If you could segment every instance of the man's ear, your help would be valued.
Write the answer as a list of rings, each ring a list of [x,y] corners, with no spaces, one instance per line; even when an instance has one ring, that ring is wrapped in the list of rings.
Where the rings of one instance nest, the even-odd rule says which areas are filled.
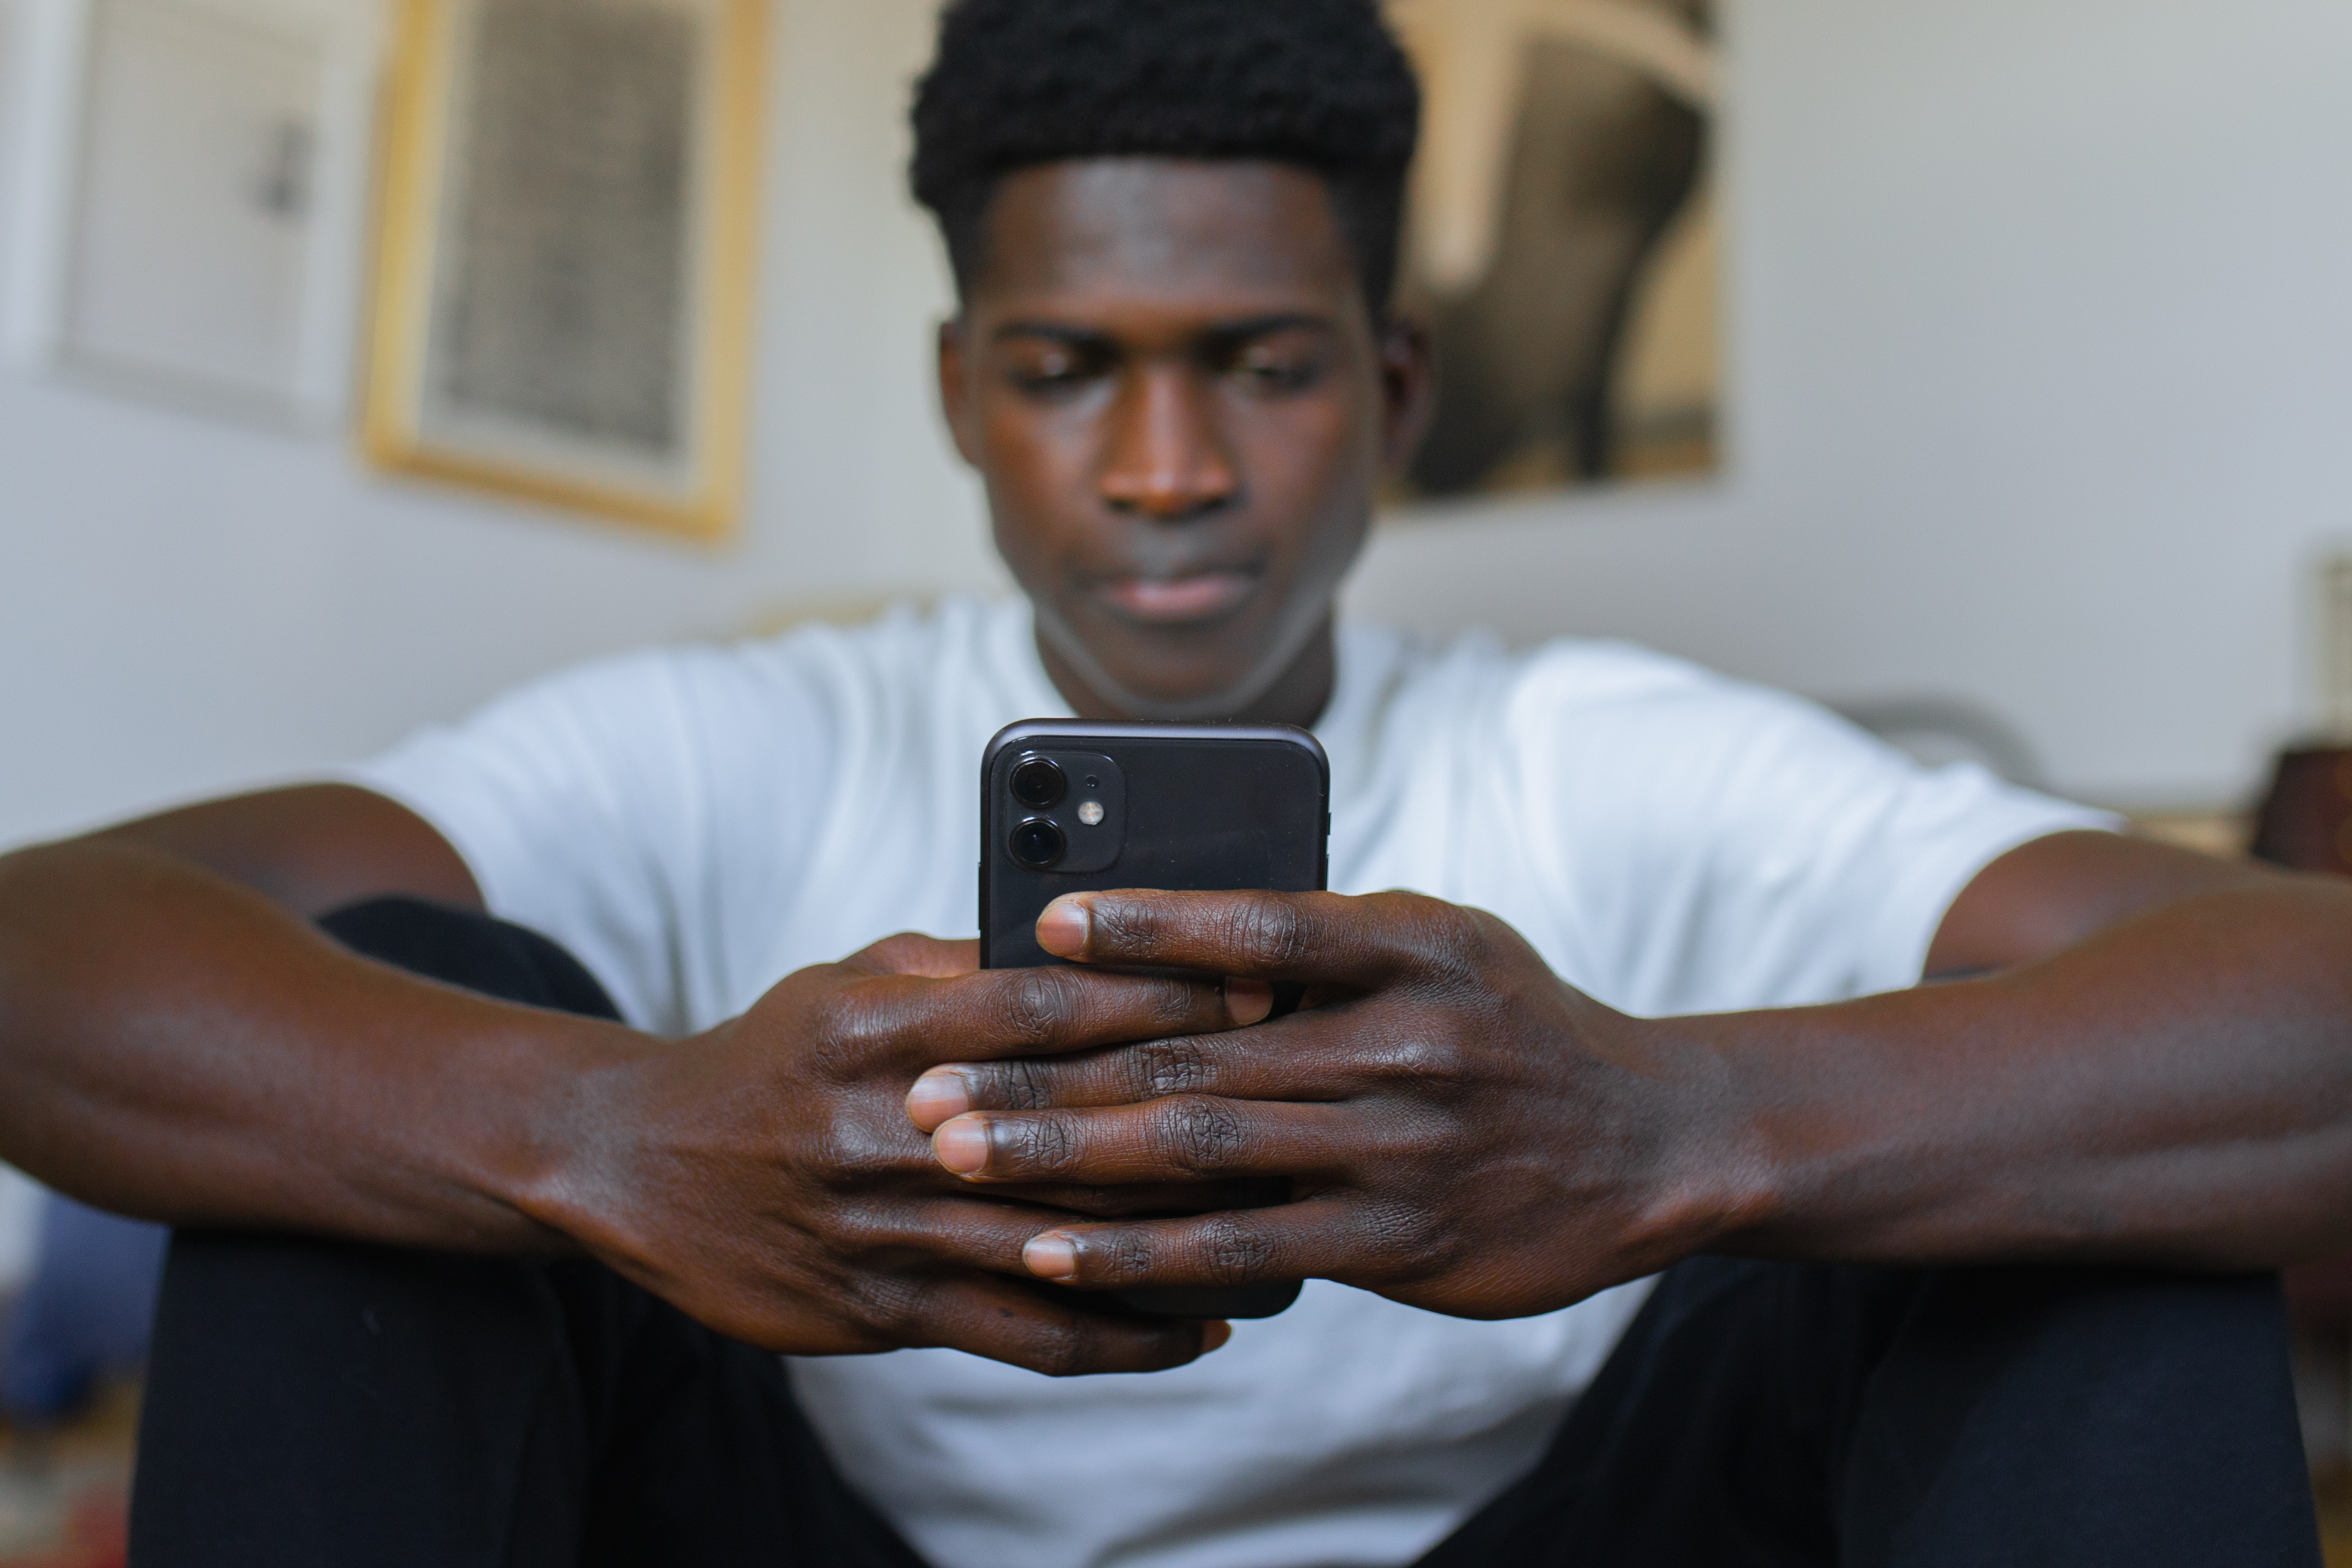
[[[964,348],[964,321],[961,315],[944,321],[938,329],[937,361],[941,409],[952,439],[962,459],[974,469],[980,468],[978,436],[972,426],[974,416],[967,376],[968,367]]]
[[[1381,455],[1383,466],[1391,475],[1401,474],[1417,452],[1427,433],[1435,409],[1437,374],[1431,337],[1425,324],[1414,316],[1401,313],[1392,317],[1381,331],[1379,342],[1383,397]]]

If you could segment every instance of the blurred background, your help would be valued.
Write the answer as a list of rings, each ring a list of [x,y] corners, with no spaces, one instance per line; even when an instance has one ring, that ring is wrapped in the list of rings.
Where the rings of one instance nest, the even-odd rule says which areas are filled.
[[[1624,636],[1843,703],[1935,694],[1979,703],[2021,731],[2057,788],[2128,806],[2219,806],[2253,792],[2275,744],[2318,717],[2316,563],[2351,533],[2351,255],[2352,13],[2332,0],[1736,0],[1723,8],[1724,463],[1705,481],[1413,508],[1384,530],[1350,594],[1357,611],[1436,631],[1483,622],[1520,641],[1561,633]],[[373,473],[341,425],[295,434],[186,414],[24,370],[0,372],[0,843],[61,832],[172,799],[288,775],[362,753],[566,660],[651,639],[730,635],[803,609],[999,584],[974,485],[956,468],[933,406],[929,345],[950,293],[934,238],[903,191],[904,101],[929,45],[929,0],[777,0],[770,22],[746,501],[734,542],[704,548]],[[0,0],[0,123],[21,153],[30,0]],[[24,158],[0,160],[0,224],[20,222]]]
[[[1685,476],[1400,500],[1349,591],[1355,612],[1438,634],[1482,624],[1519,643],[1562,634],[1630,637],[1841,705],[1885,730],[1976,751],[2072,795],[2146,813],[2223,820],[2256,798],[2282,743],[2338,724],[2327,649],[2352,643],[2352,608],[2331,613],[2331,563],[2352,545],[2352,10],[2338,0],[1721,0],[1703,20],[1710,52],[1703,163],[1676,176],[1702,193],[1704,288],[1704,341],[1669,331],[1647,378],[1704,382],[1706,445]],[[74,248],[70,144],[102,149],[88,42],[119,0],[0,0],[0,287],[10,345],[0,373],[0,847],[356,757],[566,661],[654,640],[727,637],[912,595],[1003,591],[975,485],[956,466],[933,405],[929,345],[950,293],[936,240],[904,191],[905,102],[929,47],[933,0],[775,0],[714,47],[757,49],[751,159],[719,192],[746,240],[745,311],[695,319],[714,363],[740,356],[741,484],[717,542],[423,477],[362,456],[370,279],[383,268],[386,67],[412,15],[362,0],[138,0],[319,44],[276,76],[257,44],[215,74],[295,83],[247,195],[284,223],[295,342],[235,396],[222,378],[110,375],[85,347],[217,280],[124,217],[115,327],[72,318]],[[0,1181],[0,1289],[29,1264],[28,1196]],[[139,71],[200,57],[151,29],[116,98],[162,102]]]

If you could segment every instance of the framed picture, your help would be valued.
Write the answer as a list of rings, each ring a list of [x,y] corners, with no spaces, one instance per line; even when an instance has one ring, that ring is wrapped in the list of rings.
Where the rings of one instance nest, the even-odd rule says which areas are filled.
[[[8,338],[19,363],[99,389],[230,417],[328,430],[340,424],[348,402],[359,295],[377,37],[362,9],[322,0],[36,0],[29,12],[29,47]]]
[[[1389,0],[1390,16],[1422,72],[1426,98],[1424,139],[1410,201],[1406,289],[1433,331],[1442,374],[1438,410],[1402,500],[1446,498],[1713,471],[1718,463],[1721,389],[1717,212],[1710,180],[1721,68],[1710,0]]]
[[[730,532],[740,505],[749,364],[764,4],[761,0],[404,0],[394,50],[363,443],[380,466],[709,540]]]

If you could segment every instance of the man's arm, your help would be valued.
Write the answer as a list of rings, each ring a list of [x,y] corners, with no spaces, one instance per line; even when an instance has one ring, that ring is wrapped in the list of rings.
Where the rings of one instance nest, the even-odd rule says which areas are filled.
[[[349,953],[316,931],[308,918],[366,897],[404,893],[478,907],[479,894],[461,858],[428,824],[392,800],[350,786],[311,786],[218,801],[0,858],[0,1154],[63,1190],[118,1211],[175,1222],[299,1227],[385,1241],[499,1249],[548,1248],[560,1239],[496,1194],[527,1186],[535,1141],[514,1123],[544,1099],[530,1076],[618,1042],[613,1026],[499,1004],[415,980]]]
[[[1307,984],[1318,1005],[1230,1040],[1171,1041],[1006,1071],[984,1063],[929,1074],[909,1103],[948,1167],[976,1182],[1164,1180],[1171,1173],[1291,1177],[1297,1202],[1262,1212],[1044,1232],[1027,1254],[1041,1276],[1091,1286],[1214,1284],[1321,1275],[1465,1316],[1544,1311],[1701,1250],[1904,1264],[2070,1258],[2233,1268],[2273,1265],[2352,1248],[2352,885],[2231,866],[2108,836],[2065,834],[2013,853],[1981,875],[1944,921],[1930,968],[1996,973],[1833,1005],[1648,1021],[1612,1012],[1559,982],[1516,933],[1491,917],[1413,896],[1086,894],[1049,909],[1039,931],[1048,949],[1097,963],[1170,963]]]
[[[482,896],[465,862],[437,830],[408,808],[372,791],[350,785],[324,784],[292,787],[211,801],[107,828],[57,848],[68,852],[80,846],[115,846],[172,858],[259,893],[298,914],[312,919],[368,898],[404,894],[478,910]]]
[[[1829,1007],[1689,1021],[1685,1026],[1751,1073],[1752,1125],[1770,1148],[1778,1214],[1742,1226],[1726,1247],[1785,1255],[1916,1262],[2032,1258],[2141,1261],[2221,1268],[2272,1267],[2352,1250],[2352,883],[2277,871],[2113,835],[2072,832],[2037,841],[1997,860],[1972,882],[1943,921],[1927,964],[1931,975],[1990,971],[1974,979]]]
[[[2058,953],[2126,921],[2191,900],[2234,891],[2280,888],[2295,878],[2252,862],[2229,860],[2121,834],[2074,830],[2042,837],[1999,857],[1971,879],[1942,918],[1927,960],[1924,977],[1932,981],[2005,969]]]
[[[584,1249],[734,1338],[804,1354],[944,1343],[1046,1372],[1143,1371],[1188,1362],[1221,1337],[1200,1323],[1122,1319],[1021,1279],[1020,1247],[1041,1223],[1124,1211],[1128,1195],[1029,1190],[1021,1203],[978,1199],[938,1169],[898,1107],[909,1082],[945,1054],[1017,1055],[1226,1027],[1265,1016],[1265,989],[1073,971],[974,972],[971,945],[903,937],[785,978],[745,1016],[687,1041],[656,1040],[620,1026],[492,1001],[359,958],[321,935],[305,916],[363,896],[401,891],[478,902],[464,864],[423,820],[364,791],[322,788],[226,802],[0,858],[0,1155],[67,1191],[118,1211],[183,1224],[310,1231],[401,1245],[512,1253]],[[1138,1190],[1137,1202],[1167,1210],[1171,1195]]]

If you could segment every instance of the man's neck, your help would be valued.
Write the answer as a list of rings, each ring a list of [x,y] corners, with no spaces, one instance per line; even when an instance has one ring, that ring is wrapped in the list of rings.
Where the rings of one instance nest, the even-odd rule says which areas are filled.
[[[1334,621],[1328,617],[1276,679],[1249,701],[1215,717],[1221,721],[1284,723],[1311,728],[1328,705],[1336,679],[1336,636]],[[1041,632],[1035,642],[1045,669],[1076,717],[1096,721],[1129,721],[1140,716],[1128,705],[1101,695]]]

